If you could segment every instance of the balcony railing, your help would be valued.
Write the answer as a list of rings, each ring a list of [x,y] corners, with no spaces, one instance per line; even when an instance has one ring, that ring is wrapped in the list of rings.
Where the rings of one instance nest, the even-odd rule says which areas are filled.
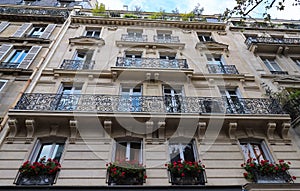
[[[11,62],[1,62],[0,68],[17,68],[20,64],[21,63]]]
[[[280,75],[288,75],[288,72],[286,71],[269,71],[273,74]]]
[[[256,171],[253,172],[254,175],[253,180],[255,183],[288,183],[292,181],[292,179],[291,175],[287,171],[276,173],[263,174],[262,172],[256,170]]]
[[[173,185],[205,185],[206,181],[204,176],[204,172],[202,171],[196,176],[190,176],[187,174],[184,175],[186,176],[179,176],[170,172],[169,173],[169,182]]]
[[[147,42],[147,35],[134,35],[122,34],[121,39],[121,41],[138,42]]]
[[[180,43],[179,37],[177,36],[163,37],[165,38],[160,37],[156,35],[154,35],[153,38],[154,42],[161,43]]]
[[[53,185],[55,180],[56,174],[51,174],[39,175],[35,175],[27,176],[20,174],[17,179],[14,183],[18,185]]]
[[[94,63],[94,61],[77,60],[66,60],[66,58],[63,62],[63,63],[60,67],[61,69],[70,70],[88,70],[93,69]]]
[[[0,7],[0,13],[1,15],[6,14],[27,15],[43,15],[50,16],[48,15],[55,16],[60,16],[66,18],[67,18],[69,14],[67,10],[61,10],[38,8],[40,9],[33,8],[29,8],[11,7]]]
[[[175,97],[169,96],[131,96],[109,95],[77,94],[70,95],[56,94],[30,93],[24,93],[14,109],[17,110],[53,111],[82,111],[105,112],[139,112],[172,113],[217,113],[240,114],[282,114],[283,112],[276,100],[267,98],[235,99],[235,100],[217,97],[185,97],[179,96]]]
[[[286,38],[278,39],[270,37],[248,37],[245,42],[246,44],[246,45],[250,46],[253,43],[258,43],[275,44],[285,44],[296,45],[294,44],[300,45],[300,38]]]
[[[171,59],[173,60],[154,58],[134,58],[118,57],[116,62],[116,66],[119,67],[141,68],[164,68],[169,69],[167,68],[180,69],[188,69],[188,67],[186,59]]]
[[[223,65],[213,64],[209,64],[207,65],[209,73],[218,74],[239,74],[238,70],[236,69],[235,65]]]
[[[106,182],[109,184],[107,185],[143,185],[143,183],[145,183],[146,170],[144,169],[133,169],[122,167],[118,167],[120,171],[125,172],[125,175],[122,177],[120,176],[113,178],[111,173],[108,169],[107,172]]]

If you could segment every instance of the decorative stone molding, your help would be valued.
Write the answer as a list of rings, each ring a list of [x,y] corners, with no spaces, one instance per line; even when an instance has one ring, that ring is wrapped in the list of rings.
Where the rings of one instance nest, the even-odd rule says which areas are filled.
[[[233,122],[229,123],[229,125],[228,134],[231,141],[231,142],[235,142],[236,138],[237,124],[236,122]]]
[[[246,132],[246,135],[249,137],[254,137],[254,132],[252,128],[245,128]]]
[[[55,124],[51,125],[50,128],[50,136],[56,136],[57,134],[57,132],[59,125],[55,125],[57,124],[53,125]]]
[[[26,143],[31,143],[32,139],[33,141],[33,137],[35,130],[35,121],[33,120],[25,120],[25,124],[27,132]]]
[[[267,124],[266,135],[269,140],[273,140],[274,138],[274,134],[276,127],[276,123],[270,123],[270,122]]]
[[[198,139],[200,140],[204,139],[206,130],[207,129],[207,125],[206,122],[198,122],[198,128],[197,126],[198,132]]]
[[[147,121],[146,124],[146,135],[147,139],[151,139],[152,137],[153,129],[154,125],[153,121]]]
[[[16,136],[18,131],[17,120],[15,119],[10,119],[8,120],[9,134],[6,140],[7,140],[7,143],[13,143],[14,140]]]
[[[112,121],[110,120],[105,120],[104,123],[104,128],[105,132],[103,133],[105,133],[105,137],[109,137],[111,134],[112,125]]]
[[[280,133],[280,134],[282,138],[283,139],[288,140],[289,139],[288,136],[289,138],[288,133],[291,126],[291,124],[286,122],[284,123],[282,123],[282,127]]]
[[[70,120],[69,125],[70,123],[70,135],[69,142],[70,144],[74,144],[78,133],[78,124],[77,120]]]
[[[164,121],[159,121],[158,124],[159,138],[164,140],[165,138],[165,130],[166,122]]]

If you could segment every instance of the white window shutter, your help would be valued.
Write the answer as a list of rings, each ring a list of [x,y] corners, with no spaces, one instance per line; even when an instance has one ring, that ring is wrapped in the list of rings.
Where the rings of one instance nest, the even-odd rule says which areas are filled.
[[[32,63],[36,56],[39,52],[42,47],[43,46],[33,46],[29,51],[22,62],[20,64],[18,68],[20,68],[27,69],[31,63]]]
[[[45,29],[43,33],[40,37],[40,38],[47,39],[48,39],[55,28],[56,26],[56,24],[49,24]]]
[[[20,37],[24,36],[24,35],[32,25],[32,23],[24,23],[13,35],[12,37]]]
[[[4,21],[0,23],[0,33],[4,31],[8,26],[10,23],[6,21]]]
[[[0,60],[3,59],[4,56],[12,49],[13,45],[3,44],[0,48]]]

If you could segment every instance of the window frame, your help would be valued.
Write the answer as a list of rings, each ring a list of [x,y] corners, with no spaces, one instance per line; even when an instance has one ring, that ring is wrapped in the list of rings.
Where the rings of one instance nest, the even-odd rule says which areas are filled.
[[[13,49],[9,54],[5,60],[4,62],[7,63],[9,63],[9,66],[11,62],[12,63],[14,64],[15,63],[19,64],[14,68],[18,68],[19,66],[28,54],[29,50],[30,49],[25,49],[13,47]],[[15,62],[12,62],[12,60],[16,55],[19,50],[21,52],[20,55],[15,58],[16,61],[17,59],[17,62],[13,61]]]
[[[0,93],[2,91],[8,81],[9,80],[6,80],[0,79],[0,84],[3,84],[1,85],[0,86]]]
[[[100,38],[101,32],[103,30],[99,29],[86,29],[84,33],[84,36],[87,37],[96,38]],[[92,34],[88,36],[88,33],[91,32]],[[97,32],[99,32],[99,35],[96,35]]]
[[[260,57],[262,60],[264,64],[268,69],[271,72],[282,72],[284,71],[279,64],[279,63],[276,62],[276,58],[272,58]],[[275,68],[273,65],[274,63],[276,66]],[[279,69],[278,71],[276,68],[276,67]]]
[[[131,143],[138,143],[140,144],[139,153],[139,158],[138,160],[139,164],[143,164],[143,153],[144,149],[143,140],[139,138],[116,138],[118,139],[114,139],[114,146],[112,154],[112,161],[117,161],[116,157],[117,155],[117,144],[126,143],[125,158],[126,159],[118,159],[120,160],[131,161],[130,157],[131,155],[131,149],[135,149],[133,148],[131,148]]]
[[[46,28],[47,27],[41,26],[33,26],[31,30],[29,31],[28,36],[34,38],[40,38],[40,37],[44,32]],[[32,35],[36,32],[38,32],[38,35]],[[35,29],[38,29],[38,31],[35,31]]]
[[[270,163],[275,163],[275,161],[267,144],[264,140],[260,139],[239,139],[239,145],[244,158],[244,160],[246,163],[249,158],[248,156],[247,158],[245,152],[241,146],[247,144],[247,146],[250,151],[249,151],[252,156],[250,157],[252,158],[256,157],[255,158],[257,159],[255,161],[253,161],[258,163],[260,160],[255,155],[255,152],[253,147],[252,144],[254,145],[258,145],[261,149],[261,151],[264,156],[263,155],[263,160],[269,160]],[[250,149],[251,147],[251,151]]]
[[[52,142],[52,145],[57,144],[61,144],[63,145],[63,149],[60,157],[58,161],[58,162],[61,161],[62,158],[65,150],[66,144],[66,138],[60,137],[55,137],[49,138],[49,137],[47,138],[38,138],[35,143],[30,155],[29,160],[29,161],[34,162],[36,162],[40,160],[41,159],[37,157],[40,155],[44,144],[51,144]],[[53,151],[52,149],[52,153],[53,155]],[[48,159],[47,157],[46,160]]]
[[[177,162],[178,160],[176,161],[176,156],[172,158],[171,153],[172,155],[172,149],[171,145],[175,145],[175,147],[177,146],[179,150],[179,154],[180,158],[181,161],[185,161],[184,150],[187,146],[191,144],[191,149],[192,147],[194,161],[190,161],[193,162],[195,162],[199,160],[199,155],[196,144],[196,141],[193,137],[190,141],[182,142],[186,140],[186,138],[183,138],[183,140],[177,141],[176,142],[176,137],[174,141],[174,142],[169,140],[168,143],[168,153],[169,159],[171,162]]]

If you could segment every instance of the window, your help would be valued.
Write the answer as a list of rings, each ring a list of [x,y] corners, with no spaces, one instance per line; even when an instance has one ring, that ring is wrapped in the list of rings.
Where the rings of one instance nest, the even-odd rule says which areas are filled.
[[[0,78],[0,91],[3,89],[7,81],[8,80],[1,80]]]
[[[76,50],[75,54],[74,55],[73,60],[64,60],[64,62],[62,68],[68,69],[72,69],[76,70],[81,69],[91,69],[93,68],[93,64],[92,59],[94,51],[92,50]]]
[[[63,150],[64,148],[64,144],[62,143],[43,143],[42,145],[41,143],[40,149],[35,161],[39,161],[43,157],[47,159],[49,158],[54,159],[58,161],[59,161],[62,155]]]
[[[28,53],[29,50],[21,49],[14,49],[5,61],[7,68],[17,68],[24,59]]]
[[[137,87],[126,87],[126,86],[121,88],[121,98],[119,108],[120,111],[125,111],[138,112],[142,110],[142,104],[141,100],[142,94],[142,86],[140,85],[135,86]]]
[[[141,67],[142,61],[142,52],[126,52],[125,55],[126,59],[124,59],[124,66],[140,67]]]
[[[179,38],[178,37],[174,37],[174,35],[172,38],[172,32],[170,31],[157,31],[157,36],[154,36],[154,41],[160,43],[164,43],[179,42]]]
[[[208,64],[224,65],[225,65],[225,62],[222,56],[223,55],[206,55],[208,62]]]
[[[28,36],[31,37],[38,38],[42,35],[45,30],[45,27],[33,27],[31,31],[30,31]]]
[[[199,33],[197,34],[198,36],[198,40],[199,38],[200,42],[210,42],[214,41],[212,37],[211,38],[211,34],[207,34]]]
[[[269,70],[272,74],[287,74],[287,72],[283,71],[282,70],[278,64],[275,60],[275,58],[261,58],[263,61],[265,65]]]
[[[252,141],[246,140],[240,140],[240,146],[244,156],[245,161],[246,161],[251,158],[256,159],[256,161],[267,160],[271,161],[269,162],[274,162],[274,161],[269,151],[265,142],[263,141],[256,140]]]
[[[171,162],[176,162],[180,160],[182,160],[194,162],[197,160],[197,154],[195,146],[195,142],[194,140],[190,140],[192,141],[186,143],[180,142],[175,143],[171,142],[169,142],[169,150],[170,158]]]
[[[143,163],[142,158],[142,141],[138,140],[134,141],[117,140],[116,142],[115,161],[124,161],[122,160],[131,161],[137,161],[141,164]]]
[[[165,86],[163,87],[164,99],[167,112],[176,113],[180,113],[181,111],[182,93],[181,88],[174,89],[170,87]]]
[[[85,35],[84,36],[88,37],[99,38],[100,36],[101,30],[86,30]]]
[[[292,58],[292,59],[299,68],[300,66],[300,58]]]
[[[240,93],[239,93],[238,89],[221,89],[220,92],[225,101],[226,108],[226,112],[229,113],[236,113],[241,114],[246,112],[246,110],[244,109]]]
[[[77,108],[77,104],[81,95],[82,84],[72,85],[63,84],[59,92],[60,98],[60,99],[57,110],[64,110],[71,111],[76,109]]]

